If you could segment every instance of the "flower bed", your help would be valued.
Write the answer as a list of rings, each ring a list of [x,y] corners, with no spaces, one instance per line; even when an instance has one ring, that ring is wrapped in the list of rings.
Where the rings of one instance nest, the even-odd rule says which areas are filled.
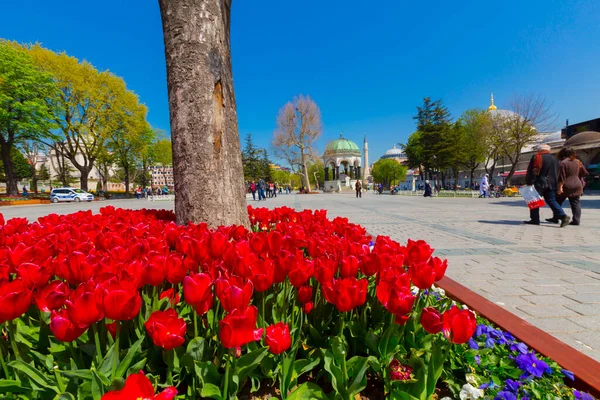
[[[478,325],[474,313],[440,294],[432,285],[443,277],[448,263],[434,256],[426,241],[410,241],[404,247],[387,237],[378,237],[373,244],[365,229],[342,218],[328,220],[324,211],[297,211],[287,208],[272,210],[249,208],[252,231],[236,226],[209,230],[205,224],[176,226],[172,212],[151,210],[129,211],[105,207],[97,216],[88,211],[65,216],[49,215],[30,225],[25,219],[0,220],[0,322],[6,326],[4,339],[0,341],[0,391],[25,399],[114,399],[231,398],[258,393],[291,399],[362,398],[425,399],[437,393],[458,396],[507,396],[508,379],[519,380],[519,395],[541,398],[558,393],[567,397],[584,396],[561,383],[560,368],[550,361],[539,377],[540,364],[530,351],[498,331]]]

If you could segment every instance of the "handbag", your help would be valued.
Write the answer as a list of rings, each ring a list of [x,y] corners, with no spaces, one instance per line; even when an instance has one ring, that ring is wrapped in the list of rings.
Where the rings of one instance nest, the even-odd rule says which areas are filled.
[[[549,185],[548,178],[545,176],[541,176],[537,175],[534,181],[534,186],[537,192],[541,195],[542,195],[549,189]]]

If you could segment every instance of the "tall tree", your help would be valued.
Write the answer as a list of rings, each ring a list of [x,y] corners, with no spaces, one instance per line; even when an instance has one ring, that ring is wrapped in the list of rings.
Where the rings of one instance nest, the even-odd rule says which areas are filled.
[[[38,193],[37,182],[38,178],[37,169],[38,160],[39,160],[40,145],[37,141],[31,140],[26,140],[22,142],[20,147],[25,155],[31,171],[31,179],[30,190],[37,194]]]
[[[298,166],[303,177],[305,187],[310,188],[308,168],[308,163],[314,156],[314,142],[320,135],[322,130],[321,115],[320,111],[316,103],[308,96],[299,95],[280,109],[277,118],[277,125],[272,142],[272,146],[277,157],[286,159],[293,168]]]
[[[32,178],[31,177],[31,169],[28,162],[26,158],[17,148],[13,147],[11,150],[11,160],[12,172],[15,179],[15,184],[17,180]],[[0,165],[0,178],[6,182],[6,171],[5,166],[3,161]]]
[[[466,169],[469,173],[470,181],[470,187],[472,187],[474,179],[474,172],[482,163],[486,162],[490,149],[488,139],[492,132],[492,121],[489,112],[477,109],[471,109],[465,111],[461,116],[459,121],[464,131],[463,140],[461,144],[463,151],[462,167]]]
[[[176,219],[179,224],[203,221],[214,227],[221,225],[248,225],[245,191],[242,170],[242,164],[231,63],[230,32],[231,0],[159,0],[163,25],[172,134],[175,187],[175,203]]]
[[[557,115],[552,111],[550,104],[541,96],[526,95],[524,96],[516,96],[513,100],[510,108],[512,112],[498,117],[506,136],[501,145],[502,153],[507,157],[511,164],[511,168],[506,179],[508,185],[510,181],[515,172],[516,167],[523,150],[526,146],[535,142],[540,132],[547,132],[553,130],[555,127]]]
[[[372,174],[374,181],[378,183],[382,183],[384,186],[389,188],[394,182],[404,181],[406,179],[407,167],[401,164],[397,161],[392,159],[380,159],[373,165]]]
[[[88,190],[88,178],[99,155],[106,146],[109,135],[120,128],[123,120],[138,118],[135,108],[139,106],[137,96],[127,89],[124,80],[107,71],[100,72],[86,61],[82,62],[64,53],[59,54],[38,45],[29,47],[29,52],[40,67],[51,74],[58,88],[58,101],[55,101],[54,121],[58,126],[58,130],[54,132],[52,141],[43,140],[42,142],[64,157],[79,171],[81,189]]]
[[[246,136],[244,148],[242,152],[242,161],[244,173],[244,177],[245,181],[251,181],[258,180],[261,176],[261,170],[260,149],[255,146],[252,140],[252,136],[249,132]]]
[[[56,89],[49,74],[40,71],[34,64],[30,56],[16,44],[0,40],[0,157],[3,164],[7,187],[7,193],[14,195],[18,193],[17,179],[12,161],[12,155],[15,145],[27,139],[39,138],[52,127],[51,121],[52,109],[46,100],[55,97]]]

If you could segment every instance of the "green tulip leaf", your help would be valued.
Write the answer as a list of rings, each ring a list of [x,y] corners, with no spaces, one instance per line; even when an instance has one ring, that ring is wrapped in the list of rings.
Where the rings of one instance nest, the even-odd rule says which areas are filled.
[[[304,400],[308,399],[315,400],[328,400],[328,397],[319,386],[311,382],[306,382],[296,388],[287,398],[289,400]]]
[[[349,394],[352,396],[359,393],[367,386],[367,382],[366,373],[368,366],[368,358],[356,356],[347,361],[348,373],[349,377],[353,377],[350,385],[348,389]]]
[[[57,386],[53,385],[49,379],[37,369],[29,364],[19,360],[15,360],[8,363],[9,366],[17,370],[22,372],[27,375],[35,389],[36,388],[41,390],[45,389],[49,389],[57,393],[59,392]]]
[[[218,400],[223,400],[222,394],[220,388],[217,386],[213,384],[209,383],[205,383],[202,387],[201,392],[201,396],[204,398],[208,398]]]
[[[248,353],[236,360],[235,365],[234,375],[239,377],[240,382],[243,382],[249,374],[253,370],[258,367],[263,358],[268,354],[268,347],[264,347]]]
[[[30,392],[31,388],[26,386],[23,382],[14,380],[6,379],[0,379],[0,393],[23,393]]]
[[[142,336],[131,346],[126,355],[121,361],[118,365],[113,379],[123,377],[127,371],[134,358],[140,351],[140,349],[145,337]]]
[[[53,399],[56,400],[75,400],[75,398],[72,394],[68,393],[63,393],[58,395]]]

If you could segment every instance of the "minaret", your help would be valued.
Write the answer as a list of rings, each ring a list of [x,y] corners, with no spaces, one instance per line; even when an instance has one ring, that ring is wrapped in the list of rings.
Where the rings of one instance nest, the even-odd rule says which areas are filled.
[[[493,111],[497,110],[497,108],[494,103],[494,98],[493,93],[491,93],[490,104],[490,106],[488,108],[489,111]]]
[[[363,176],[363,182],[366,182],[368,177],[370,174],[369,166],[368,149],[368,144],[365,132],[364,139],[364,158],[363,163],[364,161]]]

